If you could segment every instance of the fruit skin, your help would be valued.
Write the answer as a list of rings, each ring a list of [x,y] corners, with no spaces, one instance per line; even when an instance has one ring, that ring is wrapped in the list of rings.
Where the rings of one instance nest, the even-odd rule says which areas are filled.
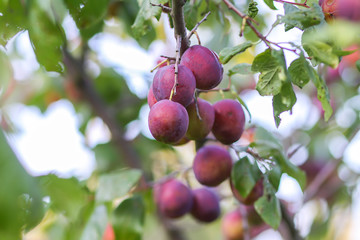
[[[258,180],[253,188],[246,198],[242,197],[235,187],[234,186],[230,180],[230,186],[234,196],[238,201],[246,205],[250,205],[254,204],[256,200],[257,200],[263,195],[264,189],[263,182],[263,178],[260,178],[260,180]]]
[[[245,122],[245,116],[244,112],[240,103],[234,100],[230,99],[225,99],[217,102],[213,105],[215,112],[215,119],[212,131],[217,140],[224,144],[230,144],[235,142],[239,140],[244,130]]]
[[[230,176],[233,162],[231,157],[227,150],[219,146],[213,145],[209,145],[203,147],[198,150],[193,163],[193,170],[196,178],[198,182],[206,186],[217,186],[225,180]]]
[[[188,127],[189,121],[188,115],[185,108],[179,103],[168,100],[161,100],[152,106],[149,113],[148,119],[148,123],[150,131],[154,138],[158,141],[171,144],[172,143],[176,143],[182,139],[185,135]]]
[[[109,223],[108,223],[104,232],[102,240],[115,240],[115,235],[112,225]]]
[[[171,179],[158,186],[157,192],[155,196],[155,201],[161,214],[169,218],[177,218],[181,217],[190,211],[193,205],[193,196],[192,191],[188,187],[178,180],[175,179]]]
[[[324,1],[319,1],[319,5],[321,2],[321,6],[326,20],[327,21],[331,20],[335,18],[339,18],[348,20],[358,22],[360,21],[360,1],[356,0],[322,0]]]
[[[243,221],[242,216],[239,210],[235,210],[228,213],[223,217],[221,227],[226,240],[242,240],[244,236]]]
[[[178,84],[176,88],[176,94],[173,95],[172,100],[181,104],[186,107],[192,102],[196,84],[195,78],[193,74],[190,69],[185,66],[180,64],[178,67]],[[162,67],[158,69],[158,70],[154,76],[152,87],[153,93],[157,101],[170,98],[171,91],[174,85],[175,77],[175,64],[170,64],[172,65]]]
[[[223,69],[216,55],[213,51],[205,47],[198,45],[193,45],[184,52],[181,59],[180,63],[188,67],[193,73],[195,77],[196,81],[196,87],[199,89],[207,90],[211,89],[215,87],[220,83],[222,79]]]
[[[206,188],[201,188],[193,190],[193,197],[194,195],[193,206],[191,212],[192,216],[199,221],[208,223],[213,221],[217,219],[219,217],[220,213],[220,208],[219,199],[217,195],[210,189]]]
[[[201,121],[199,118],[197,114],[195,101],[188,106],[186,110],[187,110],[189,117],[189,126],[186,135],[189,139],[194,140],[200,140],[205,138],[210,132],[213,126],[215,117],[215,112],[213,107],[210,103],[205,100],[198,98],[197,101],[199,112],[199,114],[201,118]]]
[[[147,97],[147,101],[150,108],[154,105],[157,101],[153,93],[152,86],[151,84],[151,86],[148,93]]]

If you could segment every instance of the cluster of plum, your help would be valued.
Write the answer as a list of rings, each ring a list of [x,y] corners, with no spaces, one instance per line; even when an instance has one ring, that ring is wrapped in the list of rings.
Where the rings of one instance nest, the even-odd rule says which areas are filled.
[[[154,187],[154,198],[159,211],[164,216],[170,218],[179,218],[189,213],[200,222],[212,222],[220,216],[220,199],[215,190],[210,187],[215,187],[230,178],[233,164],[232,158],[225,145],[231,144],[239,140],[244,130],[245,116],[241,105],[238,101],[230,99],[224,99],[212,104],[205,100],[197,97],[196,91],[213,89],[221,83],[223,72],[223,68],[216,53],[205,47],[196,44],[187,49],[182,56],[178,65],[172,64],[165,66],[160,66],[155,75],[148,96],[148,101],[150,108],[148,122],[150,131],[155,139],[161,142],[174,145],[178,145],[191,140],[201,141],[212,134],[220,144],[211,144],[205,145],[198,149],[194,159],[192,168],[196,179],[203,187],[192,189],[177,179],[171,178],[158,183]],[[241,197],[237,190],[229,183],[235,197],[244,204],[251,204],[263,194],[262,179],[254,188],[247,198]],[[240,239],[242,236],[231,237],[226,234],[227,230],[223,230],[228,239]],[[177,83],[174,88],[176,70],[178,70],[177,77]]]

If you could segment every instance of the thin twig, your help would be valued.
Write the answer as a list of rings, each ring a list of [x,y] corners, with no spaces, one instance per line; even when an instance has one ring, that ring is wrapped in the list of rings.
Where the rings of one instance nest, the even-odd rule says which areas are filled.
[[[198,96],[197,92],[195,90],[194,94],[194,98],[196,113],[199,120],[202,121],[202,118],[200,114],[198,102],[197,98]]]
[[[273,0],[276,2],[282,3],[286,3],[290,4],[304,7],[309,8],[311,8],[306,4],[307,2],[307,0],[303,3],[298,3],[292,2],[281,0]]]
[[[207,20],[207,18],[211,12],[209,10],[209,12],[205,14],[205,15],[195,26],[190,32],[187,37],[188,39],[192,38],[190,37],[195,33],[197,29],[200,25],[202,23]]]
[[[165,13],[169,13],[173,10],[171,8],[162,4],[159,4],[149,3],[153,6],[161,7],[162,11]]]

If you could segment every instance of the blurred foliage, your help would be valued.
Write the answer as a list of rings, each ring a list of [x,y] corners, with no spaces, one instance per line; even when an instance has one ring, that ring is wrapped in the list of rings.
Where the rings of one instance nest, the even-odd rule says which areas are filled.
[[[130,76],[102,59],[97,49],[90,43],[96,38],[107,34],[140,48],[148,54],[158,51],[161,44],[163,54],[174,56],[175,52],[166,52],[174,48],[172,17],[153,4],[173,4],[165,0],[59,0],[0,0],[0,126],[0,179],[3,183],[0,188],[0,239],[15,240],[41,232],[34,239],[69,240],[102,239],[107,225],[112,226],[117,239],[166,239],[165,225],[158,219],[150,185],[169,174],[174,174],[196,186],[192,172],[188,170],[195,152],[195,144],[191,142],[183,146],[171,146],[149,139],[142,127],[143,109],[147,108],[146,99],[136,93]],[[242,12],[251,15],[256,32],[220,0],[188,0],[184,7],[185,26],[190,31],[210,10],[211,14],[197,30],[204,45],[218,53],[224,68],[224,80],[221,86],[225,89],[231,77],[231,91],[201,93],[201,97],[213,102],[226,97],[240,100],[251,116],[251,108],[246,107],[246,93],[255,93],[272,97],[274,125],[281,126],[283,112],[292,112],[299,96],[306,95],[310,105],[306,123],[300,123],[286,136],[271,131],[259,123],[250,121],[240,141],[229,148],[235,159],[231,180],[242,196],[247,196],[259,178],[264,177],[264,195],[253,204],[262,224],[279,230],[286,237],[279,226],[285,222],[281,207],[291,205],[276,195],[284,175],[294,178],[304,194],[296,210],[288,209],[290,217],[299,216],[305,208],[321,205],[321,211],[310,211],[311,226],[308,232],[300,229],[306,239],[330,239],[334,236],[346,236],[336,225],[339,216],[348,217],[360,173],[345,161],[344,151],[356,138],[360,124],[360,62],[359,58],[360,34],[359,23],[342,20],[327,23],[316,0],[307,1],[309,8],[268,0],[229,1]],[[109,128],[113,139],[90,147],[96,158],[96,169],[88,179],[63,178],[54,174],[32,177],[24,168],[9,144],[19,133],[9,117],[13,105],[18,103],[37,107],[44,114],[50,105],[62,98],[71,102],[77,114],[79,132],[86,138],[93,119],[99,116]],[[198,223],[189,217],[172,222],[190,239],[218,239],[221,234],[220,220],[208,225]],[[216,190],[222,197],[222,213],[241,206],[230,194],[229,184],[219,186]],[[288,33],[299,31],[302,35],[298,42],[272,43],[270,32],[276,28]],[[26,36],[37,63],[31,63],[23,54],[21,37]],[[19,62],[32,65],[31,73],[19,78],[16,71],[22,71]],[[144,170],[128,168],[133,153]],[[94,101],[86,91],[89,85],[93,87],[99,102]],[[79,67],[68,63],[67,52],[79,63]],[[305,151],[298,156],[296,146]],[[90,82],[83,81],[82,76],[89,76]],[[287,53],[295,55],[291,63]],[[155,66],[160,56],[153,56]],[[115,56],[124,60],[132,56]],[[270,15],[277,15],[274,21],[270,21]],[[78,71],[74,75],[71,66]],[[343,147],[340,138],[347,143]],[[149,185],[144,186],[144,177]]]

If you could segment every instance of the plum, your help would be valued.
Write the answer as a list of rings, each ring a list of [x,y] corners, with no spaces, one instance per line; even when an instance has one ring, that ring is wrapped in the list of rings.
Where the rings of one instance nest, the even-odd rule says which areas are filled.
[[[212,132],[217,140],[224,144],[230,144],[236,142],[241,136],[244,130],[245,122],[245,116],[241,104],[237,101],[230,99],[225,99],[217,102],[213,105],[215,112],[215,119],[213,127]]]
[[[226,240],[242,240],[244,235],[243,223],[243,219],[241,213],[238,209],[235,210],[230,212],[225,215],[222,220],[221,228]]]
[[[193,170],[196,178],[198,182],[206,186],[217,186],[229,177],[231,173],[232,165],[232,159],[228,151],[222,147],[214,145],[210,145],[200,148],[197,152],[195,158],[193,162]]]
[[[360,1],[358,0],[323,0],[321,6],[326,20],[328,21],[334,18],[340,18],[352,21],[359,22],[360,20]]]
[[[150,110],[148,118],[148,123],[150,131],[154,138],[158,141],[171,144],[176,143],[182,139],[185,135],[188,127],[189,121],[188,115],[185,108],[180,104],[166,99],[158,102],[154,104]]]
[[[252,190],[251,191],[246,198],[242,197],[238,191],[234,186],[230,180],[230,183],[231,189],[235,198],[240,202],[246,205],[251,205],[263,195],[264,189],[263,182],[263,178],[260,178],[256,183]]]
[[[155,197],[155,202],[159,209],[160,213],[169,218],[177,218],[181,217],[190,211],[193,205],[193,195],[191,189],[178,180],[174,179],[171,179],[167,181],[158,185],[157,191]]]
[[[193,101],[193,97],[196,85],[195,77],[194,76],[190,69],[183,65],[178,65],[178,84],[176,88],[176,94],[174,94],[171,100],[179,103],[186,107]],[[175,66],[173,63],[172,65],[166,66],[159,68],[155,75],[153,80],[152,87],[153,93],[157,101],[165,99],[169,99],[174,85],[175,77]]]
[[[223,73],[223,69],[216,54],[211,50],[205,47],[198,45],[194,45],[187,49],[182,56],[180,63],[184,65],[190,69],[193,73],[195,77],[196,81],[196,87],[199,89],[208,90],[213,88],[217,86],[221,82]]]
[[[214,120],[215,115],[213,106],[208,102],[205,100],[198,98],[197,101],[199,112],[201,119],[198,117],[196,109],[196,105],[195,101],[192,103],[187,107],[187,111],[189,116],[189,126],[186,135],[189,139],[194,140],[200,140],[205,138],[210,132],[213,126]]]
[[[193,190],[193,197],[194,197],[192,210],[191,211],[192,216],[196,219],[202,222],[211,222],[215,220],[219,217],[220,213],[220,208],[219,199],[217,195],[210,189],[206,188],[203,188],[205,187]]]
[[[147,101],[150,108],[154,105],[157,101],[153,93],[152,86],[151,84],[151,86],[148,93],[147,97]]]
[[[111,224],[109,223],[108,223],[105,230],[103,235],[102,240],[115,240],[115,235],[114,230]]]

